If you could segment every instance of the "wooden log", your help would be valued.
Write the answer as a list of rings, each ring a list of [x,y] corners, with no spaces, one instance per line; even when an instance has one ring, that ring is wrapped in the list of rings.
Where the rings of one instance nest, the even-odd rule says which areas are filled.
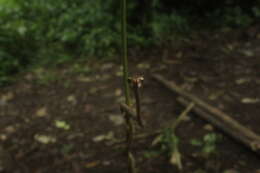
[[[255,149],[255,145],[254,141],[253,141],[246,136],[240,133],[240,131],[235,130],[237,129],[232,129],[227,123],[220,121],[222,120],[217,119],[213,116],[202,109],[203,108],[197,107],[195,106],[193,109],[194,112],[200,117],[204,119],[215,126],[216,127],[239,142],[243,143],[245,145],[250,148],[250,149],[259,153],[260,152]],[[189,102],[188,100],[181,97],[180,97],[176,99],[178,100],[177,101],[184,106],[186,106],[190,103]]]
[[[260,136],[255,133],[235,120],[231,118],[231,116],[212,106],[202,100],[194,95],[187,92],[182,89],[175,84],[174,82],[166,80],[165,78],[160,75],[153,75],[154,79],[155,79],[162,84],[167,88],[172,91],[180,95],[185,98],[185,99],[195,103],[196,105],[197,112],[202,117],[225,132],[227,134],[244,144],[252,150],[257,152],[260,153]],[[188,103],[183,100],[182,100],[183,104]],[[204,116],[201,115],[203,114]]]

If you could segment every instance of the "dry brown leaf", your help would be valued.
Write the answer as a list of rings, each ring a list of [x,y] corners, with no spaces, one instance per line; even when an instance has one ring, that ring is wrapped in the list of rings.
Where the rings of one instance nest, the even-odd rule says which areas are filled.
[[[233,169],[229,169],[227,170],[226,170],[222,173],[239,173],[237,170]],[[256,171],[256,173],[257,173],[257,172]]]
[[[193,89],[194,85],[193,83],[186,82],[187,83],[183,83],[181,86],[181,88],[185,90],[190,91]]]
[[[234,48],[235,47],[231,44],[228,44],[227,47],[231,52]]]
[[[260,39],[260,33],[258,34],[257,35],[257,39]],[[260,172],[260,171],[259,170],[259,172]]]
[[[114,67],[114,64],[112,63],[105,63],[107,64],[103,64],[101,67],[102,70],[108,70]]]
[[[117,97],[122,95],[122,90],[119,88],[118,87],[115,91],[115,96],[117,96]]]
[[[36,116],[39,117],[43,117],[47,116],[48,112],[47,114],[47,108],[45,107],[43,107],[39,109],[36,111]]]
[[[110,115],[109,118],[110,122],[111,120],[115,126],[119,126],[123,124],[124,124],[124,117],[123,119],[122,115]]]
[[[102,165],[107,166],[111,165],[111,162],[109,161],[104,161],[103,160]]]
[[[99,135],[93,138],[93,141],[96,142],[100,142],[106,140],[110,140],[114,139],[114,133],[111,131],[106,134]]]
[[[75,105],[76,103],[77,105],[77,100],[75,96],[73,95],[71,95],[67,97],[67,101]]]
[[[183,52],[179,51],[176,55],[177,58],[182,58],[183,56]]]
[[[211,100],[215,100],[219,97],[224,94],[224,91],[215,91],[209,95],[208,98]]]
[[[89,91],[90,94],[96,94],[97,93],[99,89],[95,87],[92,87]]]
[[[116,101],[117,103],[121,103],[125,101],[125,98],[122,96],[121,96],[117,98]]]
[[[5,132],[8,134],[11,134],[15,132],[16,130],[14,126],[8,126],[5,128]]]
[[[170,161],[171,164],[177,166],[178,169],[181,170],[182,170],[181,155],[178,151],[174,151],[171,156]]]
[[[94,106],[90,104],[86,104],[84,107],[84,112],[87,113],[91,112],[93,110]]]
[[[251,79],[249,78],[240,78],[242,79],[237,79],[236,82],[236,84],[240,85],[246,83],[250,82]]]
[[[150,64],[146,63],[141,63],[137,65],[137,68],[142,69],[149,69],[150,68]]]
[[[103,81],[109,80],[111,77],[111,75],[107,74],[102,74],[104,75],[100,76],[100,80]]]
[[[117,71],[116,74],[117,77],[122,77],[123,76],[123,72],[121,71]]]
[[[202,128],[208,131],[213,131],[214,129],[214,128],[211,124],[207,124]]]
[[[92,161],[94,162],[90,162],[85,164],[85,168],[93,168],[99,165],[100,163],[100,161]]]
[[[241,101],[242,103],[247,104],[252,104],[260,102],[260,99],[256,98],[243,98]]]
[[[254,56],[255,54],[253,51],[249,50],[243,50],[242,52],[245,56],[250,57]]]
[[[159,136],[155,136],[157,137],[153,140],[151,145],[154,146],[155,146],[160,143],[162,139],[162,135],[157,135]]]
[[[79,76],[77,80],[80,82],[84,82],[85,83],[94,81],[93,80],[93,79],[89,77],[83,76]]]
[[[55,143],[56,142],[56,138],[52,136],[44,135],[35,134],[34,137],[35,140],[40,143],[44,144]]]
[[[12,92],[8,92],[8,93],[3,95],[0,99],[0,105],[4,105],[3,106],[7,104],[7,102],[11,101],[14,97],[14,94]]]
[[[7,140],[7,136],[5,134],[1,134],[0,137],[1,142],[2,141],[6,141]]]

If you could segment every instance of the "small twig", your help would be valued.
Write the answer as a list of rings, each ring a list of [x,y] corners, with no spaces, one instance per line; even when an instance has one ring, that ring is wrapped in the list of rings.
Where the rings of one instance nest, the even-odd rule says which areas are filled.
[[[132,153],[130,152],[128,152],[128,157],[129,161],[128,159],[129,162],[128,167],[129,165],[128,170],[131,171],[131,173],[137,173],[136,162],[136,161]]]
[[[179,124],[184,120],[187,115],[191,110],[194,106],[195,104],[193,103],[191,103],[187,105],[186,109],[182,112],[178,118],[166,126],[166,130],[168,128],[172,130],[173,135],[175,136],[175,131]],[[154,140],[152,145],[156,144],[159,140],[160,141],[163,135],[164,134],[159,134]]]
[[[120,103],[120,107],[121,111],[126,113],[130,115],[131,117],[132,118],[136,120],[137,120],[137,118],[136,114],[130,107],[123,103]]]
[[[167,125],[165,128],[172,128],[174,130],[176,129],[183,119],[184,119],[194,106],[195,105],[194,103],[190,103],[187,107],[180,115],[177,119]],[[133,139],[135,140],[139,140],[147,138],[158,135],[159,134],[163,131],[161,130],[157,130],[150,133],[146,133],[144,134],[135,135]],[[120,105],[121,109],[122,109],[132,117],[135,118],[137,117],[135,113],[126,105],[122,103]],[[112,143],[108,144],[109,146],[118,145],[125,143],[127,141],[124,139],[119,139],[121,140],[116,140]]]
[[[189,104],[188,104],[187,108],[183,111],[179,117],[173,122],[171,127],[173,130],[174,131],[180,123],[183,119],[184,120],[187,115],[195,105],[193,102]]]

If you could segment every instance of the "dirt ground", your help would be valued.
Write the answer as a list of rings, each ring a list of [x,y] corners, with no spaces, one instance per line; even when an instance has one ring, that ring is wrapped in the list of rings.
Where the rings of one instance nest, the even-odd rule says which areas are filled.
[[[3,148],[0,152],[0,157],[6,168],[4,172],[17,173],[119,173],[126,172],[127,164],[124,144],[112,144],[116,141],[124,139],[125,130],[123,117],[119,109],[119,103],[124,101],[122,86],[122,73],[118,62],[90,62],[73,65],[62,65],[53,70],[41,69],[19,75],[18,81],[10,86],[0,89],[0,141]],[[151,74],[158,73],[170,80],[175,81],[178,85],[216,107],[222,110],[244,125],[260,135],[260,46],[260,26],[253,26],[245,30],[220,31],[211,33],[196,34],[179,47],[174,49],[169,47],[160,53],[152,53],[130,56],[130,70],[132,75],[143,75],[145,80],[141,91],[142,115],[145,121],[145,129],[137,129],[137,133],[149,133],[162,128],[169,122],[175,120],[185,108],[176,102],[177,96],[152,79]],[[160,147],[152,146],[153,137],[136,140],[133,149],[136,156],[137,164],[140,173],[168,173],[172,172],[193,173],[260,173],[260,157],[246,148],[193,113],[189,113],[187,119],[179,125],[176,134],[179,139],[179,151],[182,157],[182,165],[183,169],[179,171],[176,166],[170,163],[168,153],[159,153]],[[191,145],[191,139],[201,139],[208,134],[216,134],[222,137],[216,144],[214,152],[206,157],[202,154],[201,147]],[[159,154],[147,156],[147,153],[158,152]]]

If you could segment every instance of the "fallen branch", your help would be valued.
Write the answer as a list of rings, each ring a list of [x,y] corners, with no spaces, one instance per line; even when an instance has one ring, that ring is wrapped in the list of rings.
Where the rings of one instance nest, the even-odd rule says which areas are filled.
[[[166,79],[159,75],[153,75],[154,79],[155,79],[162,84],[167,88],[185,98],[185,100],[183,99],[179,99],[180,102],[186,106],[190,102],[186,100],[189,100],[195,103],[196,105],[195,109],[198,114],[199,115],[217,127],[224,131],[224,132],[240,142],[244,144],[252,150],[256,152],[260,153],[260,136],[259,136],[255,133],[235,120],[230,117],[232,116],[230,116],[218,109],[206,103],[197,97],[185,91],[179,87],[173,82],[167,81]]]
[[[210,114],[206,112],[201,108],[197,107],[194,107],[194,112],[199,116],[215,126],[228,134],[233,138],[241,142],[247,146],[248,147],[252,149],[253,145],[254,147],[254,142],[248,138],[244,135],[240,133],[241,132],[235,129],[232,129],[228,124],[222,121],[217,119],[213,116]],[[184,106],[186,106],[190,103],[189,102],[188,100],[181,97],[180,97],[176,100]]]

